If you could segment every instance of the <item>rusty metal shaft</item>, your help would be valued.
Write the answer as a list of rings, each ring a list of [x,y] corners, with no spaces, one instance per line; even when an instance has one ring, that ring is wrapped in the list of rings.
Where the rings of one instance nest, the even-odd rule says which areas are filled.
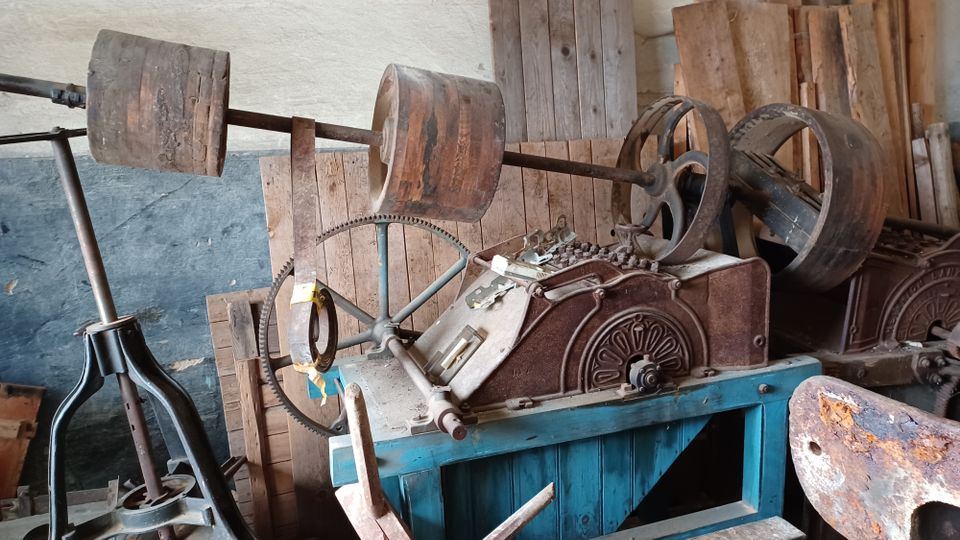
[[[654,184],[654,176],[646,172],[574,161],[504,151],[503,164],[585,177],[599,178],[617,182],[646,186]],[[56,103],[81,108],[85,107],[86,89],[82,86],[9,75],[0,73],[0,91],[49,98]],[[292,118],[236,109],[228,109],[225,122],[237,126],[284,133],[290,133],[292,128]],[[380,131],[316,122],[316,137],[366,145],[379,148],[383,137]]]
[[[117,321],[118,317],[96,238],[73,156],[65,130],[56,127],[52,132],[51,142],[59,175],[76,232],[83,260],[102,324],[108,325]],[[160,478],[156,471],[149,435],[140,399],[136,387],[126,373],[116,373],[120,390],[148,496],[153,500],[165,494]]]

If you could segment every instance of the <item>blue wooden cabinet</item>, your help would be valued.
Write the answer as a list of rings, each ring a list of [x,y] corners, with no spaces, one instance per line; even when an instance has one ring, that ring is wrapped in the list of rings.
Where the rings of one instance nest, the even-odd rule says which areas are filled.
[[[545,402],[531,409],[483,414],[466,439],[458,442],[439,432],[412,435],[384,426],[376,427],[379,411],[371,411],[378,462],[388,496],[420,540],[481,538],[549,482],[556,482],[557,499],[520,533],[519,538],[533,539],[621,538],[683,538],[781,514],[787,449],[787,401],[799,382],[820,372],[820,362],[806,356],[772,362],[768,367],[685,381],[672,393],[627,401],[610,401],[611,396],[601,392]],[[639,505],[715,414],[738,410],[743,422],[741,500],[618,532],[628,515]],[[349,437],[337,437],[330,442],[331,473],[335,486],[357,480]],[[341,365],[340,376],[347,382],[367,383],[363,370]]]

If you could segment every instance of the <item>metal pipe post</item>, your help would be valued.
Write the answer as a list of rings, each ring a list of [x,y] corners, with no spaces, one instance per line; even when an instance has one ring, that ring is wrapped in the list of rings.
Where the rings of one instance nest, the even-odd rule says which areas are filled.
[[[75,229],[84,263],[101,321],[105,325],[116,322],[118,318],[98,245],[74,159],[65,130],[54,128],[51,139],[56,165]],[[165,494],[160,478],[156,471],[150,440],[140,398],[135,386],[126,373],[116,373],[137,455],[148,495],[153,500]]]

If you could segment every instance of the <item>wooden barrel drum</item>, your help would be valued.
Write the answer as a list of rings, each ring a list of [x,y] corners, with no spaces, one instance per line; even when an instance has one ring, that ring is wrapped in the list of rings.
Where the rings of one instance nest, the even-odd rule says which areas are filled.
[[[87,89],[88,136],[92,156],[101,163],[218,177],[222,173],[226,144],[226,113],[228,105],[230,57],[227,52],[152,39],[103,29],[97,36],[89,66]]]
[[[380,148],[370,147],[369,175],[373,212],[394,213],[438,219],[476,222],[486,212],[498,185],[505,141],[504,105],[500,91],[495,83],[392,64],[382,76],[373,118],[373,129],[383,133]]]

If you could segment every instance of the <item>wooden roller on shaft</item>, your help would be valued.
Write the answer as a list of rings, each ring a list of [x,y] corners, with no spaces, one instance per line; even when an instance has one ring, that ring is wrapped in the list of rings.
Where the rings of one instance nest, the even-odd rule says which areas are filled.
[[[505,122],[503,98],[495,83],[391,64],[386,70],[381,80],[371,129],[382,132],[381,146],[370,148],[369,173],[373,211],[464,221],[478,221],[491,202],[498,184],[505,142]]]
[[[86,101],[89,143],[93,158],[102,163],[218,177],[222,173],[226,144],[226,112],[228,107],[230,58],[227,52],[157,40],[109,30],[101,30],[95,42],[89,67]]]
[[[370,194],[372,211],[447,220],[476,221],[486,212],[498,185],[501,166],[505,164],[645,186],[653,184],[653,176],[645,172],[504,151],[505,124],[503,99],[496,83],[391,64],[382,76],[371,130],[315,122],[316,137],[370,145]],[[0,74],[0,91],[47,97],[58,104],[87,108],[87,130],[92,156],[100,163],[218,177],[222,173],[226,149],[227,125],[291,133],[292,118],[228,108],[230,61],[227,52],[147,38],[104,29],[97,36],[90,61],[87,87]]]

